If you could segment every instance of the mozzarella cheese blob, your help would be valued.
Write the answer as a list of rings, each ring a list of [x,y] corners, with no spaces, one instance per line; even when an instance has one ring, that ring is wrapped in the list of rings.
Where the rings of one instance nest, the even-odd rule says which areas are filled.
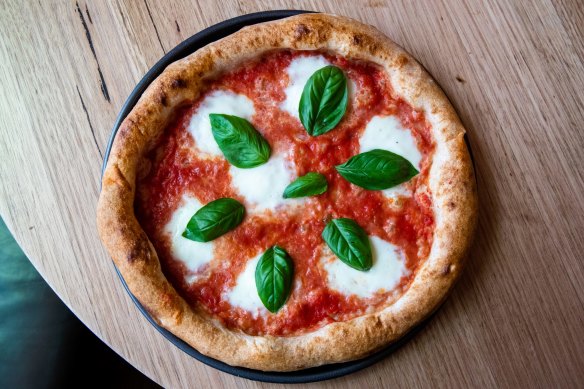
[[[170,237],[171,247],[171,252],[174,258],[182,262],[190,272],[196,272],[204,265],[209,263],[213,258],[213,252],[214,244],[211,242],[196,242],[183,237],[182,234],[185,230],[188,223],[192,217],[203,205],[195,198],[187,195],[184,195],[179,206],[173,213],[170,220],[166,225],[164,229],[165,233]],[[191,275],[187,277],[187,282],[192,282],[196,280],[196,276]]]
[[[250,312],[255,317],[269,313],[264,306],[258,294],[255,281],[255,275],[256,267],[262,254],[248,261],[244,269],[237,278],[235,286],[230,291],[225,292],[224,299],[228,301],[232,306],[241,308],[246,311]]]
[[[409,129],[403,128],[398,118],[394,116],[374,116],[367,125],[360,139],[360,153],[366,152],[375,149],[381,149],[390,151],[403,157],[419,170],[422,156],[417,146],[416,141]],[[410,192],[404,183],[395,187],[381,191],[386,197],[393,198],[400,196],[408,196]]]
[[[345,295],[355,295],[361,298],[370,298],[377,292],[390,291],[398,285],[402,277],[409,273],[405,265],[405,257],[398,247],[390,243],[375,236],[370,236],[371,245],[373,257],[373,267],[367,271],[360,271],[352,268],[338,259],[326,246],[323,250],[323,254],[321,258],[321,262],[327,274],[327,281],[330,288],[336,290]]]
[[[230,91],[215,91],[207,96],[201,101],[200,105],[190,121],[188,128],[189,132],[195,140],[196,146],[201,152],[214,156],[224,156],[212,134],[209,114],[213,113],[220,114],[226,114],[241,117],[249,121],[255,113],[253,102],[247,96],[234,93]]]
[[[309,78],[318,70],[331,64],[321,55],[315,56],[304,56],[298,57],[291,61],[290,65],[288,66],[287,71],[289,78],[289,83],[285,91],[286,98],[279,108],[289,113],[295,118],[299,118],[299,105],[302,93]]]
[[[284,199],[283,194],[286,187],[297,177],[294,168],[285,155],[272,155],[267,163],[250,169],[240,169],[230,164],[230,173],[232,180],[232,186],[245,198],[246,202],[250,204],[252,210],[259,211],[269,209],[273,210],[284,204],[290,205],[297,204],[301,201],[294,199]]]

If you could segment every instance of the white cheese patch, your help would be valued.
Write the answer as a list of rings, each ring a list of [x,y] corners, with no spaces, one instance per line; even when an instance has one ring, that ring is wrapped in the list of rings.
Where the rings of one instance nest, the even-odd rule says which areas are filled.
[[[402,277],[408,274],[403,253],[394,245],[375,236],[371,236],[370,239],[373,256],[373,265],[371,269],[367,271],[359,271],[350,267],[334,256],[334,255],[328,248],[324,248],[321,260],[324,268],[327,273],[327,281],[329,287],[336,290],[345,295],[355,295],[361,298],[368,298],[373,296],[377,292],[390,291],[398,285]]]
[[[367,125],[363,134],[360,139],[360,151],[361,153],[375,149],[382,149],[390,151],[404,157],[419,170],[422,155],[417,147],[416,141],[410,130],[402,127],[398,118],[394,116],[374,116]],[[411,194],[406,185],[403,184],[398,186],[381,191],[386,197],[393,198],[400,196],[407,196]]]
[[[248,261],[243,271],[239,275],[236,281],[236,285],[229,291],[225,293],[224,297],[232,306],[241,308],[251,313],[255,318],[259,315],[264,315],[268,313],[268,311],[264,306],[258,294],[255,281],[255,275],[256,267],[261,256],[261,254],[256,257]]]
[[[417,147],[416,141],[410,130],[402,127],[398,118],[394,116],[374,116],[367,125],[363,134],[360,139],[360,152],[364,152],[376,149],[384,149],[400,155],[412,163],[415,167],[419,169],[422,156]]]
[[[408,197],[412,195],[411,191],[407,186],[406,184],[400,184],[400,185],[387,189],[381,191],[384,197],[392,199],[396,199],[401,196],[402,197]]]
[[[349,99],[353,98],[358,92],[359,90],[357,85],[352,79],[348,78],[347,88],[348,90],[348,95]]]
[[[230,170],[232,181],[232,186],[245,198],[246,202],[252,205],[253,209],[259,211],[267,209],[274,209],[284,204],[289,205],[298,204],[301,199],[283,199],[283,193],[286,187],[297,177],[294,168],[284,155],[272,155],[268,162],[255,168],[247,169],[241,169],[231,165]]]
[[[171,253],[175,259],[184,263],[188,270],[195,272],[213,259],[213,242],[197,242],[184,238],[182,235],[190,219],[203,205],[195,198],[190,196],[184,195],[179,206],[172,215],[171,219],[165,227],[165,232],[170,236],[171,244]],[[186,280],[190,283],[196,280],[197,277],[192,275],[186,275]]]
[[[211,129],[209,114],[213,113],[233,115],[241,117],[250,120],[255,112],[253,102],[247,96],[227,91],[215,91],[204,98],[199,107],[191,119],[188,128],[188,130],[194,139],[197,147],[202,152],[215,156],[221,156],[223,155],[214,138]]]
[[[290,113],[294,117],[299,118],[299,103],[305,85],[312,74],[318,70],[331,64],[322,55],[318,55],[314,56],[304,56],[293,59],[287,69],[287,71],[289,78],[289,83],[285,91],[286,98],[280,107],[283,110]]]

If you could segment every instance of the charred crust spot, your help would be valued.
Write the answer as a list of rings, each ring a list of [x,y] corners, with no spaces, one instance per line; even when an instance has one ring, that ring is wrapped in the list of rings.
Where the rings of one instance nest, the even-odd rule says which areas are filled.
[[[298,40],[302,39],[302,38],[310,33],[310,29],[304,24],[297,24],[294,30],[294,38]]]
[[[147,239],[145,235],[142,235],[137,241],[130,251],[127,256],[127,261],[130,263],[134,263],[140,260],[146,262],[150,259],[150,248],[147,242]]]
[[[406,66],[409,62],[408,58],[404,55],[399,55],[399,56],[396,60],[396,66],[400,68]]]
[[[173,79],[170,86],[174,89],[181,89],[186,87],[187,85],[186,81],[184,79],[180,78],[177,78]]]
[[[158,100],[159,104],[164,105],[162,106],[166,106],[168,105],[168,101],[166,93],[162,92],[158,94]]]
[[[360,45],[362,42],[362,37],[359,35],[353,35],[352,40],[354,45]]]
[[[383,50],[380,49],[379,45],[378,45],[374,42],[367,41],[361,45],[365,48],[373,55],[378,56],[383,59],[383,54],[384,56]]]
[[[447,204],[449,210],[453,210],[457,207],[456,206],[455,202],[451,201]]]
[[[138,252],[134,249],[132,249],[128,255],[127,257],[127,261],[130,263],[134,263],[139,257]]]

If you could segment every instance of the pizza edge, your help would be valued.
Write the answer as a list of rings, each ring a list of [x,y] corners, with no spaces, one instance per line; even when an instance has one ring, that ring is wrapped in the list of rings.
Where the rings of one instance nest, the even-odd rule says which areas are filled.
[[[97,213],[97,225],[101,239],[133,294],[159,324],[204,354],[229,364],[267,371],[289,371],[321,365],[358,359],[378,350],[401,337],[435,310],[445,298],[460,273],[476,227],[478,211],[478,201],[473,168],[464,139],[465,130],[449,101],[440,88],[418,62],[375,28],[345,17],[323,14],[304,14],[276,21],[249,26],[170,65],[148,88],[122,124],[115,139],[103,178]],[[376,313],[365,315],[345,322],[331,323],[313,332],[291,337],[252,336],[226,329],[216,320],[190,307],[178,294],[162,273],[156,251],[136,219],[133,206],[140,163],[162,132],[175,107],[183,101],[196,99],[203,80],[269,50],[287,48],[301,50],[329,50],[347,57],[367,60],[381,65],[389,75],[395,91],[413,106],[423,110],[431,125],[436,147],[429,182],[436,218],[435,234],[430,254],[417,273],[409,288],[396,303]]]

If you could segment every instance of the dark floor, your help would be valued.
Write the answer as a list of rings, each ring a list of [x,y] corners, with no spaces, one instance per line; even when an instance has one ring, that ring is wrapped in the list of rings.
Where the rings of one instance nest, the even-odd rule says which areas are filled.
[[[79,321],[58,298],[33,267],[12,237],[0,217],[0,388],[59,388],[66,387],[153,388],[158,386],[112,351]]]

